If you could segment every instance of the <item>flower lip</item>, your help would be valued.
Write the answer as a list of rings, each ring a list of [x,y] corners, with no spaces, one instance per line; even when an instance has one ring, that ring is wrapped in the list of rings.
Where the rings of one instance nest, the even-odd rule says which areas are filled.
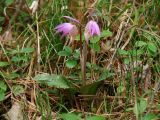
[[[81,23],[76,19],[73,18],[69,16],[63,16],[63,17],[75,22],[79,24]]]
[[[92,20],[88,22],[85,29],[90,35],[91,36],[96,36],[96,35],[100,36],[100,29],[97,23],[98,22],[96,22]]]

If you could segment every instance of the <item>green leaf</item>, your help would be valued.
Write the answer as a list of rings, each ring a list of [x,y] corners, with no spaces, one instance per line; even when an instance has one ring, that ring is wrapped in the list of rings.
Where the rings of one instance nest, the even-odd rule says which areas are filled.
[[[145,51],[141,49],[137,50],[131,50],[129,51],[130,55],[134,56],[138,56],[143,55]]]
[[[66,51],[59,51],[58,54],[60,56],[70,56],[71,54]]]
[[[70,56],[72,53],[72,49],[68,46],[64,46],[64,50],[63,51],[59,51],[58,54],[60,56]]]
[[[80,35],[77,35],[75,39],[76,41],[80,41]],[[82,42],[85,38],[84,37],[84,34],[82,34]]]
[[[79,59],[80,55],[80,50],[78,49],[77,48],[73,54],[73,56],[75,59]]]
[[[72,53],[72,51],[71,47],[67,46],[64,46],[64,50],[70,54]]]
[[[113,75],[113,73],[111,73],[107,70],[104,69],[101,74],[99,78],[100,81],[105,80],[108,78],[112,77]]]
[[[73,68],[77,65],[77,61],[75,60],[69,60],[66,62],[66,66],[69,68]]]
[[[53,86],[57,88],[64,88],[62,89],[70,88],[70,85],[68,81],[65,77],[60,75],[52,74],[51,75],[47,73],[42,73],[44,74],[39,74],[34,77],[33,79],[40,83],[45,83],[49,86]]]
[[[96,52],[100,52],[100,47],[99,43],[94,43],[96,44],[91,44],[90,47]]]
[[[64,120],[80,120],[81,119],[80,116],[77,115],[73,113],[64,113],[60,115],[60,118]]]
[[[28,60],[28,56],[13,56],[11,60],[11,61],[16,62],[21,62],[22,61],[27,62]]]
[[[141,100],[140,98],[140,101],[138,105],[138,109],[140,114],[144,112],[145,112],[145,111],[147,107],[147,100],[146,100],[142,98]]]
[[[146,100],[143,98],[142,97],[138,103],[137,101],[137,107],[135,103],[134,109],[134,113],[137,115],[144,113],[147,107],[147,100]]]
[[[118,93],[122,93],[125,89],[126,88],[122,85],[120,85],[119,87],[118,85],[117,91]]]
[[[157,48],[155,44],[153,43],[148,43],[148,47],[147,45],[148,50],[151,54],[152,56],[152,52],[154,55],[157,51]]]
[[[143,120],[155,120],[159,118],[155,115],[156,114],[151,113],[148,114],[143,117]]]
[[[11,73],[7,76],[5,77],[8,79],[14,79],[20,76],[19,75],[19,74],[12,72],[14,73]]]
[[[148,33],[144,32],[143,34],[145,37],[146,38],[150,41],[151,41],[155,38],[153,36]]]
[[[135,46],[137,47],[141,47],[147,45],[147,43],[143,41],[136,41]]]
[[[0,17],[0,22],[3,22],[5,18],[4,17]]]
[[[91,95],[96,94],[97,91],[100,86],[101,84],[102,86],[103,81],[96,81],[96,82],[89,84],[86,85],[81,87],[80,88],[79,92],[82,94],[84,94]]]
[[[128,51],[120,49],[118,49],[118,54],[123,55],[128,55]]]
[[[4,81],[0,81],[0,90],[1,90],[5,92],[7,89],[7,87]]]
[[[126,58],[123,60],[124,64],[129,65],[130,61],[128,58]]]
[[[3,101],[5,98],[5,92],[0,89],[0,101]]]
[[[85,119],[88,120],[107,120],[103,117],[101,116],[89,116]]]
[[[42,82],[52,81],[52,76],[51,75],[47,73],[42,73],[44,74],[39,74],[34,77],[33,79],[36,80],[36,81],[41,83]]]
[[[28,47],[29,48],[24,48],[19,52],[24,53],[30,53],[34,52],[34,48]]]
[[[100,36],[95,36],[90,39],[90,43],[98,43],[96,42],[100,41]]]
[[[134,113],[137,117],[139,115],[138,106],[139,105],[135,104],[133,110]]]
[[[12,90],[15,96],[20,95],[22,92],[23,94],[25,90],[23,86],[21,85],[14,85],[13,87],[12,85]]]
[[[50,75],[52,76],[52,81],[49,81],[48,84],[49,86],[53,86],[57,88],[61,88],[65,89],[70,88],[70,85],[68,81],[64,76],[58,75],[52,74],[54,75]]]
[[[111,37],[113,33],[111,31],[107,30],[103,30],[101,33],[101,37]]]
[[[5,0],[5,2],[7,6],[13,3],[15,1],[13,0]]]
[[[9,65],[9,63],[7,62],[0,62],[0,67],[4,67]]]

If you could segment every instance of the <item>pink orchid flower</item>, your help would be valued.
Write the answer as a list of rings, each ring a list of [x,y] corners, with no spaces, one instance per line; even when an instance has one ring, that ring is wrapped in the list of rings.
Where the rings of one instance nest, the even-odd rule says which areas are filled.
[[[91,37],[94,36],[100,36],[100,29],[98,25],[95,21],[92,20],[88,22],[85,28],[85,29],[89,34]]]
[[[78,34],[78,30],[76,26],[70,23],[63,23],[55,27],[55,29],[58,33],[62,33],[62,37],[67,36],[67,35],[74,36]]]
[[[92,20],[88,22],[85,28],[85,32],[84,35],[87,42],[88,44],[89,38],[90,38],[94,36],[100,36],[100,29],[97,23],[98,22],[96,22]]]

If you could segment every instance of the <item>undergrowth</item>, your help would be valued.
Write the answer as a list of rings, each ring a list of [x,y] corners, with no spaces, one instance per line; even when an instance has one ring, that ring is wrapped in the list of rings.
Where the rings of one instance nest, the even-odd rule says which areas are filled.
[[[45,1],[39,0],[38,7],[35,12],[30,7],[33,1],[31,0],[0,0],[0,30],[1,34],[0,39],[0,107],[1,120],[10,110],[17,111],[21,118],[18,119],[35,119],[50,120],[54,119],[59,120],[113,120],[147,120],[160,119],[160,94],[159,90],[160,86],[160,4],[158,0],[82,0],[49,0]],[[87,49],[86,76],[86,84],[82,85],[82,75],[80,59],[81,54],[80,47],[82,44],[80,35],[76,36],[72,42],[70,36],[62,37],[54,29],[57,25],[69,21],[62,16],[70,16],[80,21],[83,27],[90,19],[94,19],[100,27],[101,31],[101,36],[91,38]],[[16,109],[12,109],[15,104],[20,106],[20,112]],[[84,42],[84,36],[82,31],[82,42]]]

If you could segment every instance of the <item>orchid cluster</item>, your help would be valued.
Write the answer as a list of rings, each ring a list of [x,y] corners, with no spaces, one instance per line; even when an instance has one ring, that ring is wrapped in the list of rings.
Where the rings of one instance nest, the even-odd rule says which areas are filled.
[[[55,29],[58,33],[62,33],[62,36],[68,36],[66,35],[75,36],[78,34],[78,28],[76,27],[77,26],[71,23],[63,23],[55,27]],[[93,21],[95,20],[90,20],[86,25],[84,34],[86,42],[87,40],[88,42],[89,38],[90,38],[94,36],[100,36],[100,29],[97,23],[98,22]],[[68,16],[64,16],[64,18],[66,18],[72,21],[73,22],[77,23],[77,24],[81,25],[79,21],[75,19]]]
[[[80,57],[81,66],[82,78],[82,84],[85,85],[86,73],[86,68],[87,52],[87,48],[88,42],[90,38],[96,36],[100,36],[100,29],[96,21],[92,20],[90,20],[86,25],[84,30],[84,34],[85,40],[83,45],[82,40],[80,40],[81,42],[81,49],[83,46],[83,49],[84,50],[80,49],[81,54]],[[82,26],[80,22],[77,20],[68,16],[65,16],[63,17],[69,19],[72,23],[63,23],[55,27],[56,32],[58,33],[62,33],[62,37],[67,36],[69,35],[72,39],[73,38],[78,35],[79,31],[78,33],[78,27],[74,24],[73,23],[76,23],[79,27],[80,29],[79,30],[81,31]],[[82,39],[82,35],[80,33],[80,35]]]

